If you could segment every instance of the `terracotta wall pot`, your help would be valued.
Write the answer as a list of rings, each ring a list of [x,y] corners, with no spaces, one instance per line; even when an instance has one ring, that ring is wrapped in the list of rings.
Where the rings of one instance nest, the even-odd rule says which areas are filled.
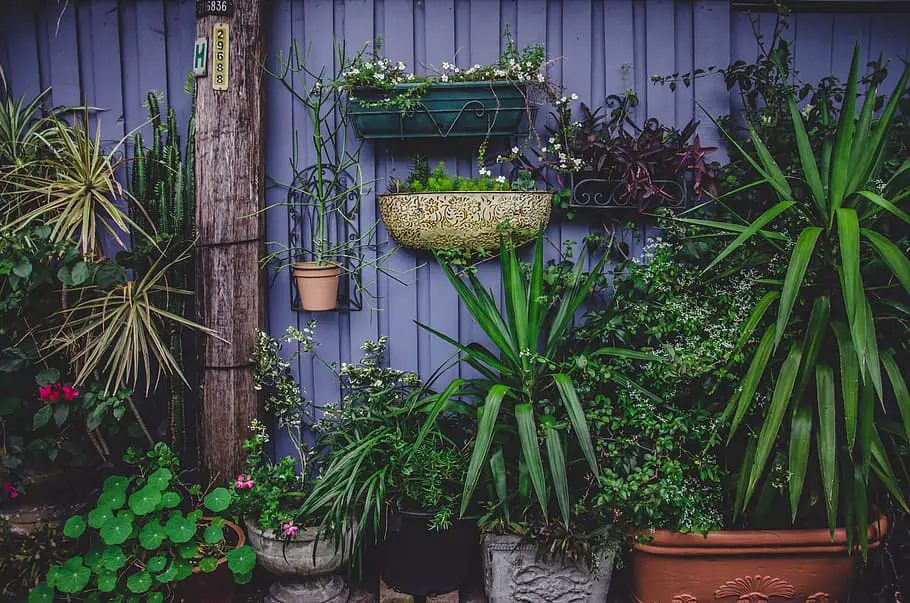
[[[507,221],[513,232],[512,239],[519,243],[534,239],[539,228],[548,225],[552,203],[552,193],[547,191],[482,191],[406,193],[379,195],[379,210],[388,232],[397,243],[404,247],[426,250],[457,249],[499,249],[500,225]]]
[[[326,311],[336,309],[341,268],[334,264],[321,264],[310,262],[303,262],[292,265],[300,299],[300,306],[303,310],[312,311]]]
[[[631,555],[632,581],[632,600],[636,603],[699,603],[721,601],[755,603],[770,603],[790,601],[801,603],[846,603],[856,557],[848,555],[845,530],[837,529],[833,542],[827,529],[770,531],[732,530],[712,533],[706,538],[698,534],[681,534],[663,530],[655,531],[652,543],[635,545]],[[883,516],[868,527],[869,549],[878,548],[881,536],[887,529],[887,519]]]

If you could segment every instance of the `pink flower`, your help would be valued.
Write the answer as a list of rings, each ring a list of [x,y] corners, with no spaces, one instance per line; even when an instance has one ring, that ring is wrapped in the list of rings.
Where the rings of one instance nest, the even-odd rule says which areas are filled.
[[[62,390],[63,396],[66,401],[71,401],[79,395],[79,391],[70,385],[63,385]]]
[[[299,527],[294,524],[293,520],[289,520],[288,522],[283,525],[283,529],[286,536],[290,536],[293,537],[296,533],[298,531]]]
[[[3,490],[4,494],[6,494],[11,498],[15,498],[19,496],[18,492],[13,484],[9,482],[5,482],[3,486]]]
[[[235,488],[242,489],[250,489],[254,486],[254,481],[250,475],[239,474],[235,481]]]

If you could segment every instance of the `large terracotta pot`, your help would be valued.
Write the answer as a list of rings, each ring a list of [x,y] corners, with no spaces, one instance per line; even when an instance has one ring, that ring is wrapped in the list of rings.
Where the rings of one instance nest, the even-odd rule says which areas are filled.
[[[801,603],[846,603],[855,559],[848,554],[845,530],[837,529],[833,542],[827,529],[814,530],[782,530],[778,531],[732,530],[712,533],[706,538],[698,534],[683,534],[662,530],[654,531],[652,543],[635,545],[631,555],[632,581],[632,600],[636,603],[689,603],[722,601],[752,603],[772,603],[790,601]],[[869,549],[877,548],[887,528],[887,518],[883,517],[868,526]]]
[[[549,222],[552,202],[552,193],[547,191],[461,191],[457,192],[437,192],[403,193],[379,195],[379,211],[387,230],[393,239],[403,247],[427,250],[460,249],[498,249],[503,224],[508,223],[512,239],[518,244],[533,239],[541,227],[545,227]]]

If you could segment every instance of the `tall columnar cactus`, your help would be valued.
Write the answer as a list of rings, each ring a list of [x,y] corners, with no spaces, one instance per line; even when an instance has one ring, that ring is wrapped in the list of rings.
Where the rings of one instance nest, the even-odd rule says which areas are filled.
[[[181,145],[175,112],[172,107],[168,107],[164,121],[156,94],[150,91],[147,103],[152,131],[150,148],[146,146],[140,133],[136,135],[131,184],[132,194],[138,200],[134,219],[137,224],[149,224],[154,231],[156,241],[172,257],[193,245],[195,237],[194,208],[194,117],[190,117],[187,127],[185,146]],[[173,448],[183,453],[185,442],[185,408],[186,386],[179,378],[170,378],[167,383],[170,427]],[[189,291],[194,283],[192,263],[181,262],[173,265],[167,272],[168,286]],[[170,332],[170,353],[185,369],[182,330],[176,328]],[[164,303],[168,311],[184,317],[187,312],[186,297],[177,295],[168,296]]]

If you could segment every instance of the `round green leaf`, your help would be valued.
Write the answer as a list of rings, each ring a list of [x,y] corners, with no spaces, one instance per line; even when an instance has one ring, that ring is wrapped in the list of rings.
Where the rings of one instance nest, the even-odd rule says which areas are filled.
[[[139,536],[140,545],[147,550],[154,550],[160,547],[167,536],[165,529],[158,520],[148,522],[140,531]]]
[[[71,269],[70,274],[71,285],[81,285],[90,277],[90,270],[88,266],[84,261],[80,261]]]
[[[172,564],[175,574],[175,581],[181,581],[192,575],[192,565],[188,560],[182,559],[173,559]]]
[[[126,556],[120,546],[110,546],[105,548],[102,554],[102,565],[109,570],[118,570],[126,564]]]
[[[164,528],[167,535],[172,541],[179,544],[187,542],[196,534],[197,526],[195,522],[188,519],[178,512],[173,512],[169,518]]]
[[[214,572],[217,568],[218,564],[218,559],[210,557],[206,557],[199,561],[198,565],[202,572],[206,573],[210,573]]]
[[[85,520],[80,516],[77,515],[69,518],[64,525],[63,531],[64,535],[70,538],[78,538],[85,532],[86,526]]]
[[[150,574],[147,572],[143,571],[127,577],[127,587],[132,593],[140,594],[148,591],[152,584],[152,580]]]
[[[129,484],[129,478],[122,476],[110,476],[104,481],[103,488],[105,491],[112,490],[126,490]]]
[[[64,593],[77,593],[83,590],[88,583],[91,576],[91,570],[84,565],[82,556],[75,556],[65,561],[62,566],[56,566],[53,581],[55,588]]]
[[[96,508],[106,508],[112,510],[120,509],[126,503],[126,497],[125,490],[118,488],[104,489],[97,502]]]
[[[147,479],[147,487],[151,487],[159,490],[165,490],[173,477],[173,473],[167,468],[159,468],[159,469],[150,474]]]
[[[84,559],[84,563],[89,567],[96,571],[102,566],[102,557],[104,548],[107,548],[99,545],[93,545],[85,555]]]
[[[211,491],[204,499],[204,506],[213,512],[218,513],[226,510],[229,506],[231,501],[231,494],[226,488],[220,487]]]
[[[53,603],[54,597],[54,591],[44,583],[40,583],[30,590],[28,596],[28,603]]]
[[[100,530],[101,537],[105,544],[110,545],[121,544],[127,540],[133,529],[133,525],[132,520],[128,517],[119,514],[104,523]]]
[[[235,583],[240,585],[249,583],[251,581],[253,572],[251,571],[241,574],[233,574],[233,576]]]
[[[161,500],[161,506],[164,508],[173,508],[178,506],[182,501],[182,497],[178,493],[174,492],[163,492]]]
[[[206,527],[204,534],[204,539],[206,543],[211,544],[216,544],[220,542],[224,539],[224,533],[223,528],[214,525],[210,525]]]
[[[162,496],[160,490],[149,485],[133,493],[129,498],[129,508],[137,515],[146,515],[154,511],[161,500]]]
[[[152,592],[147,595],[146,599],[146,603],[163,603],[163,593],[159,592]]]
[[[256,555],[254,549],[247,545],[245,545],[236,549],[229,551],[226,556],[229,569],[234,575],[247,573],[252,571],[256,563]]]
[[[109,521],[113,520],[113,514],[109,508],[105,507],[97,507],[88,513],[88,525],[95,529],[100,529]]]
[[[167,561],[167,557],[163,555],[157,555],[150,558],[146,563],[146,570],[153,572],[161,572],[165,568]]]
[[[203,516],[203,512],[199,508],[195,510],[190,512],[186,516],[189,520],[194,522],[199,522]]]
[[[111,592],[117,587],[118,575],[116,571],[106,570],[102,570],[97,574],[96,583],[97,581],[98,590],[105,593]]]
[[[178,554],[181,558],[186,559],[192,559],[197,556],[199,551],[199,547],[196,543],[192,542],[187,543],[183,544],[178,547]]]

